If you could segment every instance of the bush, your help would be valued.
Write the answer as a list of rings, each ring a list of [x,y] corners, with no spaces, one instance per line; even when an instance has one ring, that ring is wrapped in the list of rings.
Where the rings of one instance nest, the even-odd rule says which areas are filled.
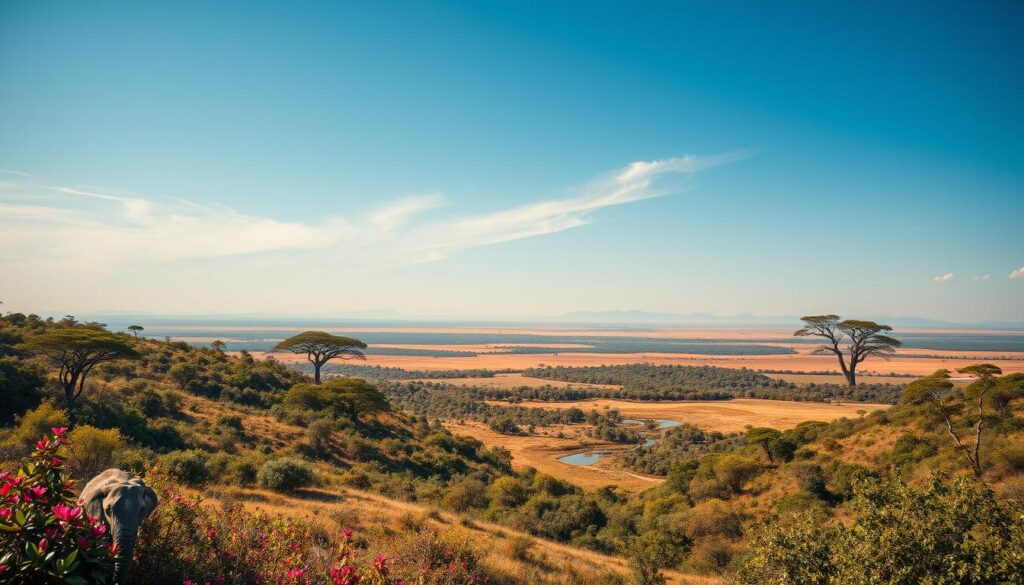
[[[68,421],[66,412],[57,408],[50,402],[44,402],[35,409],[25,412],[18,421],[18,426],[5,440],[4,446],[15,452],[15,458],[21,458],[31,451],[32,446],[39,437],[50,431],[51,428],[60,428],[66,426]]]
[[[965,477],[944,484],[934,476],[928,486],[913,488],[897,479],[863,482],[858,485],[852,504],[853,521],[850,528],[838,523],[824,523],[814,513],[798,513],[788,522],[776,522],[755,533],[739,574],[739,582],[746,584],[789,584],[862,583],[867,575],[872,583],[1019,583],[1024,572],[1024,526],[1019,520],[1024,509],[1020,502],[999,502],[987,485]]]
[[[171,478],[187,485],[198,486],[206,482],[211,475],[207,466],[208,456],[205,452],[194,449],[190,450],[174,451],[163,456],[160,460],[161,464]]]
[[[314,474],[311,467],[302,461],[288,456],[265,462],[259,470],[257,477],[259,483],[262,487],[276,491],[289,492],[312,485],[314,481]]]
[[[113,467],[124,447],[124,441],[117,429],[100,429],[87,425],[82,425],[71,431],[68,436],[71,446],[69,450],[68,462],[72,471],[79,477],[90,478],[102,471]]]
[[[66,476],[63,460],[66,449],[65,428],[55,428],[37,444],[28,461],[16,473],[0,472],[0,531],[4,536],[0,541],[0,582],[21,584],[106,582],[112,577],[114,565],[109,544],[102,542],[105,529],[99,521],[89,517],[77,503],[77,495],[73,482]]]
[[[466,478],[460,481],[452,483],[447,490],[443,499],[445,506],[457,512],[463,512],[475,508],[482,508],[487,506],[487,487],[482,481],[471,478]]]
[[[507,556],[513,559],[522,561],[529,559],[529,554],[535,546],[534,539],[520,535],[513,535],[506,543],[505,548]]]

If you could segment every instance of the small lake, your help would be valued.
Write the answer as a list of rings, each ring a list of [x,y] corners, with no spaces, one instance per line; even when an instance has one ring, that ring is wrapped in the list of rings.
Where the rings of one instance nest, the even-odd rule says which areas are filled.
[[[679,426],[680,422],[679,421],[663,419],[653,419],[658,425],[658,429],[665,429]],[[631,419],[622,419],[622,424],[633,425],[641,425],[646,424],[647,420]]]
[[[559,458],[558,461],[573,465],[582,466],[586,466],[595,464],[605,456],[609,454],[608,452],[585,452],[564,456]]]

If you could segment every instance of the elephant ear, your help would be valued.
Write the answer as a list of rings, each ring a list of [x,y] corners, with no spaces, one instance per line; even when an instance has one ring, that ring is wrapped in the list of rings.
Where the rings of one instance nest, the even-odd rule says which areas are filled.
[[[94,487],[83,492],[81,498],[83,506],[87,515],[91,516],[101,521],[105,521],[105,516],[103,512],[103,503],[109,492],[112,485],[108,482]]]
[[[154,510],[158,503],[158,498],[154,490],[150,487],[146,486],[144,489],[143,499],[145,504],[141,513],[140,523],[146,519]]]

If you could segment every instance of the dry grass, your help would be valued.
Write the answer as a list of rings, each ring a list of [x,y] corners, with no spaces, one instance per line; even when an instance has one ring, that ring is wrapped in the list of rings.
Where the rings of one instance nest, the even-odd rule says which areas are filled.
[[[462,517],[415,504],[394,500],[378,495],[349,488],[307,490],[288,496],[262,490],[235,489],[214,490],[205,494],[211,501],[231,500],[271,514],[307,520],[332,531],[348,528],[369,536],[386,536],[424,527],[431,527],[468,541],[483,554],[483,563],[490,571],[512,577],[541,575],[550,583],[566,582],[571,571],[591,578],[610,573],[625,575],[628,570],[625,559],[581,549],[533,536],[492,523]],[[722,579],[681,574],[673,571],[665,571],[670,583],[677,585],[689,583],[703,585],[719,585],[725,583]]]
[[[518,370],[546,366],[567,366],[571,367],[644,363],[667,365],[711,366],[760,370],[804,372],[840,372],[835,357],[810,354],[810,347],[796,347],[798,353],[785,355],[705,355],[674,353],[632,353],[628,354],[578,353],[523,354],[493,353],[480,354],[472,357],[450,357],[371,355],[361,364],[417,370],[485,369],[507,369]],[[922,376],[943,368],[953,370],[980,361],[992,363],[1003,369],[1004,373],[1024,372],[1024,352],[926,352],[940,357],[928,357],[923,350],[909,350],[900,353],[897,358],[889,361],[871,359],[861,366],[861,375],[910,374]],[[306,357],[292,354],[275,354],[275,358],[284,362],[302,362]],[[254,351],[256,357],[264,355]]]
[[[586,401],[566,402],[519,402],[519,406],[557,409],[580,408],[587,410],[618,409],[626,418],[645,419],[666,419],[692,424],[708,431],[734,432],[743,430],[748,426],[776,428],[782,430],[794,427],[803,421],[814,420],[828,422],[842,417],[859,418],[858,410],[870,412],[890,407],[883,404],[855,403],[828,404],[824,403],[752,399],[739,399],[719,401],[689,401],[641,402],[606,399],[595,399]],[[500,402],[490,401],[496,404],[506,404]]]

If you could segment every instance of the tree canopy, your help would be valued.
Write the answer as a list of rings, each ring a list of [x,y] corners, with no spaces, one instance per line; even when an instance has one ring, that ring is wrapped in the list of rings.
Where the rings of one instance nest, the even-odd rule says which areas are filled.
[[[314,368],[314,380],[317,385],[321,382],[321,367],[334,358],[347,359],[366,359],[363,350],[368,346],[363,342],[354,338],[334,335],[326,332],[318,331],[307,331],[286,339],[277,344],[272,351],[289,352],[298,354],[307,353],[307,358]]]
[[[901,401],[905,404],[926,406],[941,417],[951,438],[967,460],[976,476],[982,476],[982,435],[986,420],[993,416],[999,417],[1010,400],[1021,395],[1024,387],[1015,377],[997,378],[1003,371],[993,364],[977,364],[958,369],[959,373],[977,378],[963,392],[963,402],[950,400],[956,394],[948,370],[942,369],[926,377],[916,380],[907,387]],[[962,425],[974,419],[974,439],[972,445],[968,445],[961,436]],[[968,400],[975,406],[972,413],[958,424],[953,418],[968,406]],[[994,415],[985,413],[986,406],[993,406]]]
[[[873,321],[848,319],[843,321],[837,314],[803,316],[804,327],[794,332],[794,336],[813,336],[825,339],[824,343],[816,349],[815,353],[834,353],[838,358],[842,372],[849,386],[856,386],[856,369],[858,364],[870,357],[890,358],[901,344],[899,340],[884,334],[893,328]]]
[[[358,420],[360,415],[371,414],[388,411],[390,406],[386,398],[376,387],[362,379],[350,378],[334,378],[322,384],[297,384],[287,391],[283,399],[283,404],[287,407],[316,411],[331,410],[334,416],[346,416],[354,421]]]
[[[43,357],[59,368],[58,379],[63,389],[68,407],[73,409],[84,388],[86,378],[92,369],[99,363],[121,359],[136,359],[140,357],[125,336],[114,334],[104,330],[77,326],[73,327],[55,327],[31,338],[19,345],[20,349],[30,354]]]

